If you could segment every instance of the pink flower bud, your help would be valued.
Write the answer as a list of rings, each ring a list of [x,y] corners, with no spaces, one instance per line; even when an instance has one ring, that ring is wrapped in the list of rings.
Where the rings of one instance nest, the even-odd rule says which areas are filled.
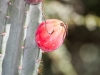
[[[43,1],[41,0],[24,0],[26,3],[31,4],[38,4]]]
[[[65,25],[62,21],[55,19],[48,19],[50,20],[43,21],[38,27],[36,31],[35,37],[36,43],[39,48],[45,52],[48,52],[53,51],[60,47],[62,44],[66,35],[66,32],[68,32],[67,29],[68,29],[68,25],[67,24]]]

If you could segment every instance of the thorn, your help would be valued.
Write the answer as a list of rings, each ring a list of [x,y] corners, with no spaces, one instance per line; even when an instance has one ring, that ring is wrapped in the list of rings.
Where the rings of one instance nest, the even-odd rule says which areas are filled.
[[[25,47],[26,46],[21,46],[21,50],[22,48],[24,51]]]
[[[39,69],[37,71],[39,74]]]
[[[19,66],[18,69],[21,70],[23,69],[22,66]]]
[[[45,53],[43,50],[42,53]]]
[[[42,74],[42,68],[40,69],[39,69],[36,71],[40,74]]]
[[[42,66],[43,66],[43,64],[39,64]]]
[[[36,63],[44,62],[43,61],[39,60],[36,60]]]
[[[2,54],[0,54],[0,57],[2,57]]]
[[[12,2],[10,1],[7,3],[10,5],[12,5]]]
[[[29,13],[29,11],[28,9],[25,13],[27,13],[25,14]]]
[[[3,31],[0,35],[5,36],[6,33],[4,32]]]
[[[6,16],[7,19],[11,18],[9,17],[11,16]]]
[[[40,49],[42,53],[46,53],[44,51]]]
[[[25,25],[24,27],[25,29],[29,27]]]

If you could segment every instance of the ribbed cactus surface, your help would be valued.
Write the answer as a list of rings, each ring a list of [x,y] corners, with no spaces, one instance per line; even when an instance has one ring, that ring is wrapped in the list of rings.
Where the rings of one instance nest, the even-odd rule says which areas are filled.
[[[25,3],[24,0],[10,0],[12,1],[6,0],[0,0],[0,73],[1,73],[0,75],[36,75],[38,74],[37,69],[38,71],[39,63],[41,62],[36,62],[37,60],[41,60],[42,53],[36,45],[35,42],[35,31],[37,27],[42,20],[42,3],[40,3],[36,5],[30,5]]]

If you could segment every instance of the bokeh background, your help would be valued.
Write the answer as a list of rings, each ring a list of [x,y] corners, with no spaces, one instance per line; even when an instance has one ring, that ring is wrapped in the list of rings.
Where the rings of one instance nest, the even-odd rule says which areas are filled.
[[[100,0],[44,0],[43,11],[46,19],[51,19],[53,18],[62,20],[64,23],[68,23],[68,36],[66,36],[66,38],[63,44],[59,49],[52,52],[46,53],[43,54],[43,58],[42,59],[43,61],[40,66],[40,75],[42,74],[43,75],[100,75]],[[42,72],[41,70],[42,67]]]

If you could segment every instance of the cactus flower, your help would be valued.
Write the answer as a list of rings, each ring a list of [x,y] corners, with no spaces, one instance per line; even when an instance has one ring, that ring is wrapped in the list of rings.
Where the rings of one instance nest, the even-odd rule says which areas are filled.
[[[55,50],[61,46],[63,42],[66,35],[66,32],[69,32],[67,31],[68,25],[63,23],[62,21],[55,19],[48,19],[50,20],[43,21],[38,27],[36,31],[35,38],[36,43],[38,47],[42,50],[44,51],[42,52],[50,52]]]
[[[24,0],[26,3],[31,4],[38,4],[43,1],[41,0]]]

